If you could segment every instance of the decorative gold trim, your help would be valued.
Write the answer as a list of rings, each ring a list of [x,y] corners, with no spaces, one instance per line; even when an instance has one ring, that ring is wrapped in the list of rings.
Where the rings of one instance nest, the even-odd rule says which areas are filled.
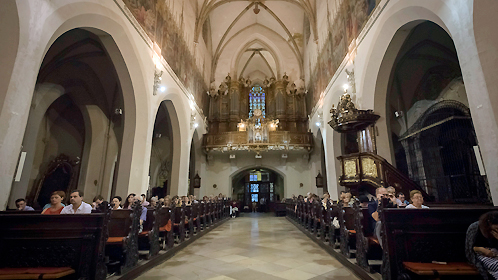
[[[366,157],[363,157],[361,163],[362,161],[362,167],[363,175],[372,177],[377,178],[378,176],[377,169],[377,165],[376,165],[374,160],[370,158]]]
[[[357,175],[357,167],[356,160],[344,160],[344,175],[349,178],[354,177]]]

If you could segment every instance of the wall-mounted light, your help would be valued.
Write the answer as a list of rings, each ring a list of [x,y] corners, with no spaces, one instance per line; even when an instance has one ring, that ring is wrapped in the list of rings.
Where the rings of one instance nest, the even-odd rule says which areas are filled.
[[[343,87],[345,93],[347,93],[347,91],[349,87],[349,85],[348,84],[344,84]]]
[[[396,118],[400,118],[403,117],[403,112],[401,111],[395,111],[394,114]]]

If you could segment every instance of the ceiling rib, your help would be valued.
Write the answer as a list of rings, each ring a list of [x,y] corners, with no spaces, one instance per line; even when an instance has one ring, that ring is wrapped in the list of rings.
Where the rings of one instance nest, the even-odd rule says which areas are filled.
[[[215,0],[212,1],[206,0],[203,4],[198,16],[196,19],[196,22],[194,30],[194,42],[198,43],[198,40],[202,26],[208,17],[211,11],[224,4],[236,1],[248,1],[246,0],[222,0],[218,2]],[[293,0],[273,0],[276,1],[281,1],[290,3],[294,4],[298,6],[304,10],[306,16],[307,16],[312,27],[312,32],[316,43],[318,39],[318,35],[316,23],[316,18],[313,11],[313,8],[309,0],[298,0],[297,2]],[[258,4],[267,7],[261,2],[253,0],[251,4],[259,3]]]
[[[248,59],[243,68],[239,76],[242,77],[243,77],[243,72],[244,74],[245,70],[254,56],[257,54],[262,58],[266,65],[269,69],[272,74],[273,77],[275,77],[275,74],[269,63],[266,59],[261,53],[259,50],[255,50]]]
[[[239,19],[255,4],[253,3],[252,3],[248,5],[237,17],[230,25],[227,30],[226,30],[219,43],[214,54],[213,58],[216,57],[222,45],[228,34]]]

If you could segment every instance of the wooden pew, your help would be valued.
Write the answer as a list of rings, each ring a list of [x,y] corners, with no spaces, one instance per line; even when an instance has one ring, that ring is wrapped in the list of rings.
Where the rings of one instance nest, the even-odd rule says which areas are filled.
[[[274,207],[275,215],[275,216],[279,217],[280,216],[286,216],[286,204],[281,202],[277,202]]]
[[[184,241],[186,236],[185,227],[185,205],[182,201],[182,206],[180,207],[175,207],[174,206],[173,211],[175,211],[174,224],[173,222],[174,233],[178,238],[180,243]]]
[[[200,203],[193,203],[192,206],[192,218],[194,229],[195,229],[194,232],[197,233],[201,231],[200,212]]]
[[[478,220],[481,215],[489,211],[498,209],[494,207],[484,208],[470,208],[469,206],[460,208],[414,209],[405,209],[383,208],[386,202],[380,208],[380,215],[382,223],[383,253],[383,260],[382,271],[383,279],[410,279],[414,275],[428,275],[432,276],[447,275],[478,275],[478,273],[467,261],[465,254],[465,242],[466,232],[469,225]],[[446,264],[432,264],[433,261],[448,263]]]
[[[140,216],[142,212],[142,207],[137,200],[133,205],[131,210],[127,209],[119,210],[113,210],[111,213],[111,218],[108,225],[109,233],[109,237],[106,244],[106,249],[111,259],[116,259],[120,262],[120,266],[118,270],[119,273],[125,273],[133,268],[138,262],[139,257],[138,250],[138,237],[140,225]]]
[[[311,204],[311,209],[312,223],[313,223],[312,227],[310,231],[314,233],[317,237],[320,234],[319,229],[321,228],[322,218],[322,206],[321,202],[317,201],[313,201]]]
[[[369,214],[368,208],[362,208],[358,199],[355,199],[353,206],[354,212],[354,226],[356,233],[356,257],[357,265],[361,267],[372,274],[373,270],[368,261],[370,259],[381,259],[382,255],[382,249],[379,242],[375,236],[374,238],[373,230],[369,224],[370,223]]]
[[[76,279],[93,279],[102,280],[106,278],[107,274],[104,258],[104,251],[107,234],[107,227],[110,216],[110,206],[103,213],[70,215],[8,214],[3,211],[0,215],[0,222],[2,226],[0,233],[0,279],[54,279],[66,276]]]
[[[193,235],[194,226],[192,214],[192,206],[185,206],[185,211],[184,209],[185,215],[185,223],[186,233],[186,237],[189,237]]]
[[[204,230],[207,226],[207,217],[206,212],[207,206],[205,202],[204,201],[200,201],[199,204],[200,217],[200,221],[202,225],[202,227]]]
[[[351,257],[351,249],[356,249],[356,232],[354,228],[354,209],[351,207],[343,207],[342,203],[338,203],[338,207],[339,209],[338,214],[338,218],[340,226],[340,250],[342,254],[349,258]]]
[[[327,210],[327,219],[330,221],[328,230],[328,234],[329,244],[332,248],[336,249],[336,240],[339,235],[340,237],[340,231],[336,229],[333,223],[334,218],[340,219],[339,218],[339,209],[337,205],[333,205],[331,201],[329,200],[327,204],[328,205]]]
[[[139,233],[139,250],[143,249],[148,250],[147,259],[158,254],[160,250],[159,235],[159,226],[158,215],[159,210],[161,206],[158,204],[156,208],[150,207],[147,208],[147,217],[143,224],[143,228],[141,233]]]
[[[324,206],[323,208],[323,204],[320,201],[321,206],[320,209],[320,218],[322,222],[321,224],[320,233],[320,237],[323,243],[324,242],[325,242],[331,226],[331,222],[330,218],[327,214],[327,210]],[[328,208],[328,203],[327,206]]]
[[[175,211],[172,211],[172,208],[161,206],[158,211],[157,217],[158,221],[158,229],[160,244],[162,244],[162,248],[166,250],[172,248],[174,245],[173,228],[173,224]]]

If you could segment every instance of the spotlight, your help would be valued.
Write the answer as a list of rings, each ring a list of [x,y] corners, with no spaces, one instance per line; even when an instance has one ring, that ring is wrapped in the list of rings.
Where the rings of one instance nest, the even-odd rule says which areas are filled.
[[[196,129],[198,127],[198,123],[195,123],[194,126]]]
[[[348,84],[344,84],[343,87],[344,91],[347,92],[347,90],[349,87],[349,85]]]
[[[317,122],[315,123],[318,128],[320,126],[320,122]]]
[[[165,92],[166,91],[166,87],[165,86],[161,86],[160,89],[161,92]]]

